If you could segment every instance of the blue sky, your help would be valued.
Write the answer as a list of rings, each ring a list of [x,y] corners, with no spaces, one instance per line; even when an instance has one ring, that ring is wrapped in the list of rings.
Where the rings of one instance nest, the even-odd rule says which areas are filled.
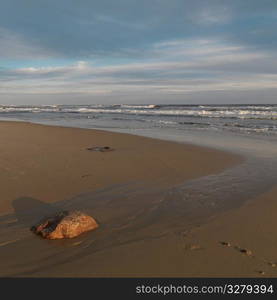
[[[97,0],[1,0],[0,19],[0,104],[120,103],[277,103],[277,0],[196,0],[192,1],[180,0]]]

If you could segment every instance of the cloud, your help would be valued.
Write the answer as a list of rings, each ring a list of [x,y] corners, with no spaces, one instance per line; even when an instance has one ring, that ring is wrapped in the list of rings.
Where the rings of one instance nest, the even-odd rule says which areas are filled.
[[[27,75],[35,76],[35,77],[44,75],[57,77],[66,74],[71,73],[83,73],[89,70],[89,65],[87,62],[83,61],[77,61],[75,64],[66,66],[57,66],[37,67],[32,67],[20,68],[12,70],[7,73],[12,74]]]
[[[277,33],[274,25],[277,21],[277,0],[232,0],[197,0],[193,1],[181,0],[119,0],[115,1],[107,0],[65,0],[55,1],[31,0],[27,1],[9,0],[1,3],[0,18],[0,79],[2,100],[9,95],[17,95],[19,101],[23,101],[23,95],[45,95],[56,94],[64,98],[65,103],[69,94],[86,96],[91,100],[90,96],[101,97],[101,100],[118,99],[122,101],[141,101],[165,99],[170,95],[171,99],[181,99],[182,95],[189,95],[194,99],[194,95],[202,93],[239,93],[268,90],[271,96],[276,85],[277,55]]]
[[[26,3],[20,0],[8,0],[2,4],[0,12],[0,27],[13,37],[12,41],[8,41],[9,37],[5,33],[4,43],[11,52],[5,51],[6,55],[17,57],[22,56],[30,57],[30,53],[41,53],[45,55],[85,60],[91,58],[107,56],[124,57],[132,57],[142,55],[150,44],[174,38],[194,38],[198,39],[205,36],[209,39],[214,36],[221,37],[243,44],[249,44],[261,47],[268,47],[276,49],[277,34],[272,24],[276,24],[277,5],[275,0],[247,0],[241,1],[235,0],[231,1],[221,0],[196,0],[192,1],[184,0],[139,0],[120,0],[116,1],[106,0],[86,0],[74,1],[64,0],[56,1],[30,0]],[[13,45],[23,45],[26,49],[15,51]],[[41,51],[31,51],[32,46],[39,47]]]
[[[44,59],[51,56],[55,56],[54,51],[45,49],[29,41],[24,37],[16,33],[0,27],[0,44],[1,42],[0,51],[0,57],[3,59],[9,58],[12,59],[28,59],[33,58],[40,59]]]
[[[157,100],[166,95],[170,96],[196,94],[201,92],[246,91],[273,89],[277,87],[277,63],[271,64],[277,58],[267,53],[235,45],[226,44],[220,40],[180,40],[165,41],[157,44],[155,43],[148,49],[150,60],[146,61],[111,65],[99,65],[84,61],[77,61],[76,63],[62,66],[30,67],[7,70],[0,70],[1,94],[54,94],[58,95],[81,94],[96,96],[118,97],[129,95],[130,100],[147,95],[156,96]],[[159,56],[154,55],[158,52]]]
[[[203,25],[213,25],[226,24],[230,23],[233,17],[232,14],[231,7],[225,6],[220,5],[220,3],[215,7],[215,6],[209,7],[211,6],[207,6],[203,8],[201,7],[196,13],[193,17],[192,21],[198,24]]]

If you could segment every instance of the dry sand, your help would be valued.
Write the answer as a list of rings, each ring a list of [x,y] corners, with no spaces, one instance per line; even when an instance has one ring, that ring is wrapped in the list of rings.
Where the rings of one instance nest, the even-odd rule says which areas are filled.
[[[123,188],[119,198],[112,199],[114,186],[117,192],[125,183],[138,184],[140,190],[164,190],[190,179],[217,172],[241,162],[243,158],[220,151],[124,134],[111,133],[102,131],[66,128],[11,122],[0,122],[0,169],[1,191],[0,212],[2,216],[0,222],[0,276],[94,277],[129,276],[133,277],[148,276],[182,277],[263,276],[277,276],[277,256],[276,221],[275,212],[277,211],[276,188],[238,208],[218,214],[200,226],[189,228],[179,226],[178,230],[167,220],[175,218],[174,213],[164,216],[159,208],[159,193],[154,193],[152,197],[141,198],[139,193],[134,194],[132,190]],[[85,208],[100,222],[100,228],[95,231],[67,241],[46,241],[36,237],[29,230],[34,218],[38,218],[42,212],[56,205],[56,208]],[[91,152],[85,149],[94,146],[110,146],[116,150],[107,153]],[[239,249],[250,249],[252,254],[248,255],[241,253]],[[34,206],[43,208],[35,210],[33,215],[27,213],[33,210]],[[80,193],[90,195],[77,198]],[[225,242],[231,244],[226,246],[220,242]]]

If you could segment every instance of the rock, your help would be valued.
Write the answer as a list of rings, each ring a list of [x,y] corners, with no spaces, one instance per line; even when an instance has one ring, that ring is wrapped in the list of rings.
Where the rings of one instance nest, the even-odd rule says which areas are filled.
[[[265,275],[265,271],[259,270],[261,271],[258,271],[259,274],[264,275]]]
[[[67,211],[63,211],[49,218],[44,219],[40,222],[31,228],[30,230],[46,239],[55,239],[72,238],[77,236],[84,232],[86,232],[97,228],[98,226],[97,222],[90,216],[83,213],[79,211],[73,211],[71,212]]]

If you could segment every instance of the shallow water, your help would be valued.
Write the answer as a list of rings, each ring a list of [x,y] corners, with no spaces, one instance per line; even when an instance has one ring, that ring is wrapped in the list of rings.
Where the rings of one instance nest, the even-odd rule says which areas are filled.
[[[15,213],[0,218],[0,251],[1,263],[0,276],[38,276],[55,275],[58,268],[65,264],[78,264],[79,260],[103,251],[107,251],[112,255],[114,247],[126,245],[140,241],[147,241],[160,238],[169,234],[182,234],[192,228],[201,224],[221,211],[235,207],[248,200],[259,193],[267,190],[272,184],[276,183],[270,172],[276,172],[275,166],[263,164],[261,166],[257,165],[255,160],[250,159],[242,164],[226,170],[219,174],[215,174],[189,181],[184,184],[168,189],[164,189],[148,186],[143,183],[129,183],[125,185],[110,187],[91,194],[83,194],[70,199],[52,204],[43,203],[37,199],[27,198],[16,199],[13,203]],[[80,209],[94,216],[100,224],[99,229],[71,240],[55,241],[44,240],[34,235],[30,230],[30,226],[35,223],[43,216],[65,209]],[[264,180],[260,183],[258,175],[262,176]],[[82,271],[76,270],[79,276]]]

